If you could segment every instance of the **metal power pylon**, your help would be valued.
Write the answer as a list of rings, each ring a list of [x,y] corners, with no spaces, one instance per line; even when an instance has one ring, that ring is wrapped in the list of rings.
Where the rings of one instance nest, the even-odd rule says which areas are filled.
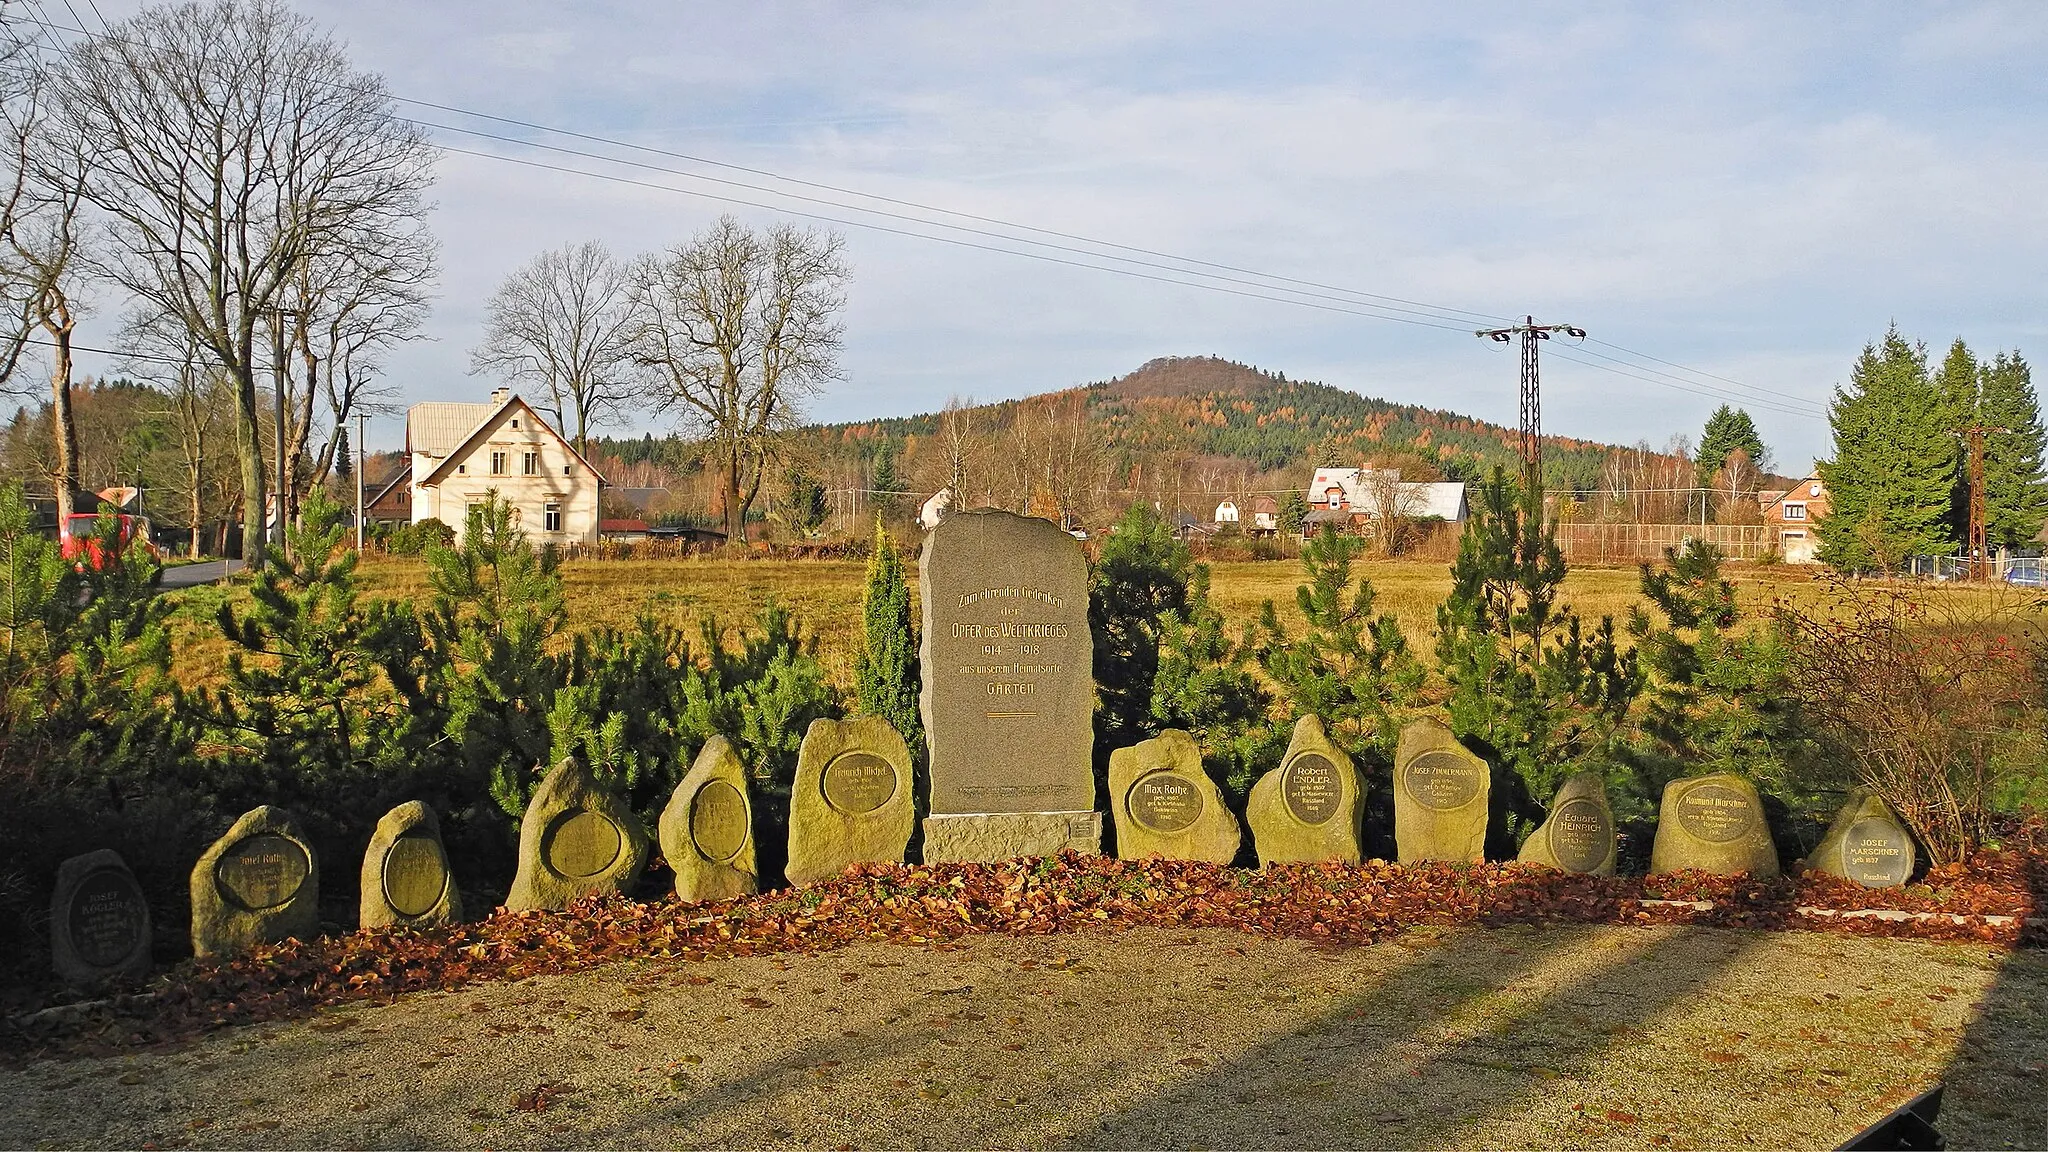
[[[1525,487],[1529,492],[1539,491],[1542,481],[1541,411],[1538,342],[1551,339],[1554,333],[1561,333],[1583,340],[1587,335],[1584,329],[1564,324],[1537,325],[1531,316],[1526,316],[1524,323],[1500,329],[1478,330],[1474,335],[1506,344],[1518,335],[1521,339],[1520,403],[1520,453]]]
[[[1988,580],[1990,576],[1990,562],[1988,546],[1988,508],[1985,486],[1985,434],[2002,433],[2009,429],[1974,423],[1963,429],[1968,448],[1969,484],[1968,531],[1966,550],[1968,578],[1973,581]]]

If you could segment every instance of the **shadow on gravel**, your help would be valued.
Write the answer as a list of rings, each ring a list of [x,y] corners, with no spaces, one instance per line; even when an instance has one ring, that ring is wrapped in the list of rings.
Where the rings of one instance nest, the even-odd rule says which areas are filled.
[[[1540,954],[1513,954],[1478,978],[1453,963],[1425,963],[1360,992],[1350,1007],[1254,1049],[1068,1136],[1063,1146],[1112,1148],[1164,1142],[1188,1146],[1289,1147],[1330,1146],[1405,1147],[1467,1145],[1459,1135],[1472,1123],[1525,1111],[1549,1080],[1583,1074],[1606,1053],[1640,1035],[1644,1024],[1695,993],[1757,945],[1756,938],[1703,929],[1621,940],[1568,982],[1542,995],[1515,992],[1515,986],[1554,959],[1600,947],[1587,928],[1562,949],[1551,932]],[[1401,1026],[1385,1026],[1390,1001],[1403,1007]],[[1559,1133],[1563,1144],[1587,1143],[1587,1136]]]

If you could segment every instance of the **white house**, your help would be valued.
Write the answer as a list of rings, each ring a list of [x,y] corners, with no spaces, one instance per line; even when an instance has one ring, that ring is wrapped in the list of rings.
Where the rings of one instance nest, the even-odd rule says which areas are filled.
[[[1257,535],[1269,535],[1278,532],[1279,512],[1277,501],[1268,496],[1260,496],[1255,499],[1253,505],[1253,533]]]
[[[515,523],[535,543],[595,543],[599,537],[599,504],[604,478],[575,448],[523,400],[506,389],[498,389],[485,404],[434,402],[412,405],[407,411],[407,471],[394,482],[409,487],[412,523],[437,518],[455,531],[458,542],[466,528],[468,508],[482,504],[492,489],[511,505]]]
[[[1218,525],[1234,525],[1240,522],[1239,510],[1234,502],[1226,499],[1220,502],[1215,509],[1214,521]]]
[[[1348,521],[1361,524],[1379,514],[1371,489],[1374,471],[1370,469],[1346,468],[1317,468],[1305,495],[1311,508],[1311,522],[1320,523]],[[1398,486],[1398,506],[1401,514],[1416,519],[1434,517],[1453,523],[1462,522],[1467,516],[1466,485],[1456,482],[1424,482],[1400,481],[1395,472],[1391,477]]]

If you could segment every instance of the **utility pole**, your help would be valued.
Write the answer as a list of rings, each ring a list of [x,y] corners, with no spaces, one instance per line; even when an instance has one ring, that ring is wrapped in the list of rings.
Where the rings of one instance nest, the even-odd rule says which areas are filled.
[[[365,433],[365,414],[358,412],[356,416],[357,432],[354,445],[356,460],[355,468],[356,490],[356,551],[361,555],[365,542],[365,483],[364,469],[365,451],[363,438]]]
[[[1988,546],[1988,506],[1985,487],[1985,434],[2009,431],[2003,427],[1989,427],[1977,421],[1963,429],[1968,449],[1969,483],[1968,529],[1966,555],[1968,578],[1974,582],[1990,579],[1990,564]]]
[[[1585,329],[1563,324],[1537,325],[1531,316],[1525,316],[1524,323],[1504,328],[1475,331],[1476,336],[1507,344],[1519,335],[1521,343],[1520,397],[1520,452],[1525,490],[1531,493],[1540,491],[1542,480],[1541,412],[1538,343],[1550,339],[1554,333],[1560,333],[1582,340],[1587,336]]]

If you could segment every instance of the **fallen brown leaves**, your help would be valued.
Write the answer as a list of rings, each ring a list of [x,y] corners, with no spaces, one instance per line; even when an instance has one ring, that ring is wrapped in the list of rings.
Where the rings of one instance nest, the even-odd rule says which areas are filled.
[[[1646,879],[1585,877],[1522,864],[1322,864],[1249,871],[1182,861],[1127,861],[1074,855],[986,864],[863,866],[818,887],[713,904],[588,900],[560,913],[499,911],[486,919],[429,932],[390,928],[262,947],[226,962],[188,963],[164,976],[153,996],[128,998],[54,1018],[0,1027],[0,1056],[11,1060],[101,1054],[181,1043],[213,1029],[300,1016],[412,992],[574,970],[629,958],[701,959],[825,951],[864,939],[937,947],[980,933],[1047,934],[1093,927],[1223,928],[1339,946],[1371,944],[1422,926],[1484,926],[1523,923],[1696,924],[1762,929],[1794,927],[1878,935],[1981,941],[2006,946],[2044,943],[2040,930],[1982,917],[2039,915],[2034,892],[2044,890],[2040,851],[2030,843],[1903,889],[1871,890],[1821,876],[1768,880],[1687,873]],[[1938,920],[1821,918],[1800,913],[1801,907],[1950,913]],[[1701,902],[1711,905],[1643,906],[1645,900]],[[706,978],[682,973],[675,982],[701,986]],[[764,1010],[770,1002],[749,996],[741,1005]],[[322,1028],[346,1027],[330,1014]]]

